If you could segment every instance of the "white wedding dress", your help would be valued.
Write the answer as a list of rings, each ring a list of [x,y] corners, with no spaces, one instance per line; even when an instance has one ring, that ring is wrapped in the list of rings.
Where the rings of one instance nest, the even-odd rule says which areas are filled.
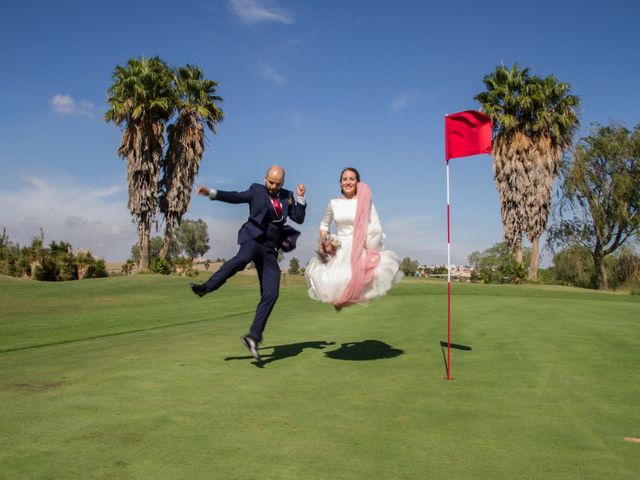
[[[313,299],[328,303],[332,303],[340,298],[351,278],[351,251],[354,225],[357,203],[357,199],[335,198],[329,202],[320,224],[320,230],[329,232],[331,223],[334,222],[336,226],[336,236],[340,243],[335,256],[325,263],[316,256],[310,260],[305,269],[305,276],[309,287],[308,294]],[[364,299],[369,300],[386,294],[395,282],[400,281],[404,274],[399,270],[400,260],[396,254],[390,250],[385,249],[381,241],[384,236],[380,222],[374,205],[372,203],[369,221],[366,244],[368,249],[377,250],[381,256],[380,262],[375,271],[374,278],[365,288]]]

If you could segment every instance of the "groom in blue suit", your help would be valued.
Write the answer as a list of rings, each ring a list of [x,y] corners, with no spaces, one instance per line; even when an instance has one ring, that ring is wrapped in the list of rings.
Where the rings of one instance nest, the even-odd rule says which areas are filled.
[[[260,361],[257,346],[262,340],[262,334],[279,294],[280,270],[278,263],[278,254],[279,248],[286,252],[294,250],[299,232],[286,224],[287,217],[300,224],[304,222],[306,206],[304,184],[297,184],[295,200],[292,192],[282,188],[285,177],[284,168],[272,165],[267,172],[264,185],[253,183],[248,190],[241,192],[216,190],[205,187],[199,187],[196,193],[207,196],[211,199],[228,203],[249,203],[249,219],[242,226],[238,234],[239,252],[229,260],[203,284],[191,284],[192,292],[201,297],[221,287],[226,281],[253,261],[257,271],[260,284],[261,297],[249,333],[242,338],[242,342],[256,360]]]

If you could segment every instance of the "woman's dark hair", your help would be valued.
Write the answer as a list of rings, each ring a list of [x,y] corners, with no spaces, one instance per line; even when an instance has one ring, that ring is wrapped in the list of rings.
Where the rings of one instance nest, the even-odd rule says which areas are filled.
[[[341,184],[342,177],[344,173],[348,171],[352,171],[355,175],[357,182],[360,182],[360,175],[357,169],[352,167],[347,167],[343,169],[340,175],[339,181]],[[344,192],[341,187],[341,193],[344,194]]]

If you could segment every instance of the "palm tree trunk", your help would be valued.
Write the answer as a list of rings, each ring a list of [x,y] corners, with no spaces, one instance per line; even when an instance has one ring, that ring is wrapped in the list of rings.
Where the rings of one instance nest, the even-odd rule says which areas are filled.
[[[167,258],[172,239],[173,235],[173,229],[168,222],[165,228],[165,233],[162,246],[159,254],[159,258],[164,260]]]
[[[150,260],[150,225],[145,215],[141,221],[140,228],[140,252],[139,271],[143,272],[149,270]]]
[[[514,249],[514,255],[516,262],[520,265],[522,265],[523,261],[523,255],[522,250],[521,243],[522,242],[518,241]]]
[[[539,260],[539,237],[535,237],[532,242],[532,255],[531,259],[528,279],[531,281],[537,281],[537,275]]]

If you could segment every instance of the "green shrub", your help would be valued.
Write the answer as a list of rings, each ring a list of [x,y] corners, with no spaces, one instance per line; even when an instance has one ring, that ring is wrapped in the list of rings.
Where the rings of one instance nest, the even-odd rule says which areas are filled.
[[[106,267],[106,262],[102,259],[94,259],[94,261],[90,264],[86,274],[84,278],[103,278],[109,276]]]
[[[171,263],[167,259],[156,258],[150,266],[150,270],[155,273],[167,275],[171,274],[173,270]]]

